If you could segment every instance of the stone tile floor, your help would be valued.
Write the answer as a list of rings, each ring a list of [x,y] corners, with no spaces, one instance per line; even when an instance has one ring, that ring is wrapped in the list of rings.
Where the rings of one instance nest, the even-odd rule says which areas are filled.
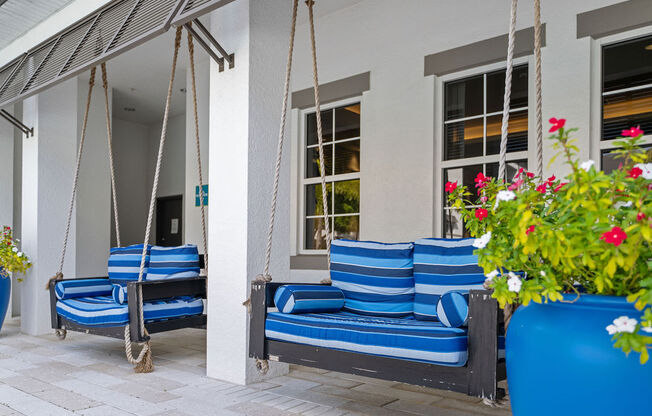
[[[8,320],[0,333],[0,415],[53,415],[118,416],[139,415],[182,416],[186,415],[263,416],[297,415],[316,416],[361,415],[430,415],[441,416],[510,415],[510,410],[486,407],[480,400],[454,393],[297,366],[293,366],[289,375],[244,387],[205,377],[205,330],[182,330],[154,336],[152,345],[156,370],[150,374],[135,374],[124,357],[123,344],[117,340],[69,332],[66,341],[58,341],[54,335],[35,337],[20,334],[18,320]]]

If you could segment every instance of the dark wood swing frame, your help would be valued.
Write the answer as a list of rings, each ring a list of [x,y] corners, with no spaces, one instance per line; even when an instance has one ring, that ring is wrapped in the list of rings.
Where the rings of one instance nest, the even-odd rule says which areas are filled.
[[[195,296],[206,300],[206,276],[201,276],[194,278],[185,278],[151,281],[131,282],[127,283],[127,302],[129,317],[130,336],[132,342],[145,342],[151,338],[141,332],[139,302],[137,301],[138,287],[142,288],[143,302],[170,298],[180,296]],[[70,320],[58,314],[56,308],[57,299],[54,287],[61,280],[49,282],[51,321],[52,329],[79,332],[124,340],[124,325],[107,327],[102,327],[80,324]],[[193,328],[206,329],[207,315],[203,314],[150,322],[145,322],[145,327],[148,333],[151,334],[185,328]],[[203,254],[200,258],[200,269],[204,268]],[[63,281],[78,280],[76,279],[63,279]],[[109,277],[98,277],[103,280]]]
[[[501,399],[505,394],[504,388],[498,388],[498,382],[506,379],[505,360],[498,355],[498,338],[503,321],[503,314],[489,290],[471,290],[469,297],[468,349],[468,361],[464,367],[452,367],[394,358],[384,357],[281,341],[272,340],[265,337],[265,325],[268,309],[274,306],[273,297],[278,287],[287,283],[253,281],[251,288],[251,301],[249,357],[287,363],[399,382],[452,391],[491,400]]]

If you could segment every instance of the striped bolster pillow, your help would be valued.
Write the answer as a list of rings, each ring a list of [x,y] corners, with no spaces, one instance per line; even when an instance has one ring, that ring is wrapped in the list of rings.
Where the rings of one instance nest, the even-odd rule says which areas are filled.
[[[138,244],[125,247],[119,247],[111,248],[108,263],[108,275],[112,283],[125,283],[129,281],[134,281],[138,280],[140,269],[143,244]],[[150,247],[148,244],[148,250],[145,261],[145,269],[143,279],[146,279],[147,270],[149,263],[149,255]]]
[[[414,311],[415,318],[421,320],[437,320],[437,305],[441,296],[447,292],[454,291],[467,293],[472,289],[482,289],[485,278],[483,269],[478,266],[478,259],[474,253],[473,238],[464,239],[422,239],[415,242],[414,253],[414,272],[415,288]]]
[[[437,315],[441,323],[447,327],[456,328],[466,326],[468,322],[468,301],[469,297],[468,293],[464,293],[451,291],[446,293],[440,297],[437,306]]]
[[[411,315],[413,311],[414,291],[413,264],[413,243],[398,243],[390,244],[375,242],[344,240],[334,240],[331,247],[331,278],[333,286],[340,288],[345,296],[345,310],[360,314],[376,316],[397,317]]]
[[[199,256],[197,246],[191,244],[175,247],[165,247],[155,246],[151,248],[149,266],[147,278],[148,281],[172,278],[184,278],[197,277],[200,271],[199,262]]]
[[[127,285],[113,284],[112,289],[112,295],[114,302],[118,304],[122,304],[127,303]]]
[[[107,296],[111,294],[112,286],[109,280],[105,279],[80,279],[76,280],[59,281],[55,286],[55,293],[58,299],[60,300],[83,297]]]
[[[275,304],[279,311],[283,313],[315,313],[338,312],[344,305],[344,295],[341,290],[335,287],[323,285],[282,285],[276,291],[274,297]]]

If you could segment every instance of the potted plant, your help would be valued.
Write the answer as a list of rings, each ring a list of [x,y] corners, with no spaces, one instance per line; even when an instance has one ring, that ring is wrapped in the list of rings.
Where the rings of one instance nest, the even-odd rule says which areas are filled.
[[[19,241],[13,238],[11,227],[4,226],[0,236],[0,330],[8,309],[11,289],[11,280],[10,273],[14,272],[23,273],[31,266],[29,259],[26,255],[19,250],[16,244]]]
[[[649,414],[652,404],[652,364],[647,363],[652,345],[652,165],[646,152],[640,147],[643,131],[636,127],[623,131],[618,152],[622,165],[608,175],[597,169],[593,161],[577,161],[578,150],[571,136],[576,129],[564,129],[565,120],[552,118],[551,138],[571,172],[566,178],[539,178],[521,168],[509,183],[478,174],[474,191],[448,182],[449,202],[462,213],[466,227],[475,240],[479,262],[487,277],[486,286],[493,288],[493,295],[502,307],[519,304],[510,321],[506,335],[507,374],[512,408],[515,415],[610,415]]]

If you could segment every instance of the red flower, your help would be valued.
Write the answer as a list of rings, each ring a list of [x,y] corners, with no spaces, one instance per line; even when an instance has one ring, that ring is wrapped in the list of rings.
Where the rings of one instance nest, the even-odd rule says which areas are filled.
[[[536,187],[536,191],[541,192],[539,193],[545,194],[546,192],[547,187],[547,183],[544,183]]]
[[[486,186],[487,184],[491,179],[491,177],[489,177],[485,176],[482,172],[479,172],[474,180],[476,183],[475,187],[476,186],[478,188],[482,188]]]
[[[642,213],[644,212],[639,212],[637,215],[637,220],[640,221],[641,221],[647,218],[646,214]]]
[[[553,117],[549,119],[549,121],[552,125],[549,131],[551,133],[552,133],[564,127],[566,120],[567,119],[558,119]]]
[[[642,169],[641,169],[638,167],[633,167],[628,173],[627,177],[636,179],[637,178],[643,173]]]
[[[523,179],[519,179],[515,181],[508,187],[508,190],[512,190],[513,191],[519,188],[524,182],[524,180]]]
[[[475,216],[480,220],[482,220],[488,216],[488,212],[486,209],[482,208],[478,208],[475,212]]]
[[[622,136],[627,137],[636,137],[640,136],[644,134],[644,131],[640,129],[640,125],[636,127],[631,127],[630,129],[622,130]]]
[[[558,192],[562,187],[568,184],[569,183],[563,182],[561,183],[553,189],[554,192]]]
[[[535,174],[531,172],[526,172],[527,177],[531,179],[532,178],[534,178]]]
[[[609,231],[603,233],[600,239],[607,243],[615,245],[613,246],[618,246],[627,238],[627,234],[620,227],[616,226]]]
[[[513,179],[515,179],[519,177],[524,171],[525,170],[522,166],[521,168],[519,168],[518,172],[515,174]]]
[[[526,235],[528,235],[535,230],[535,225],[532,225],[528,227],[526,231]]]
[[[556,180],[556,178],[554,175],[550,177],[547,180],[547,181],[549,185]]]
[[[446,183],[445,187],[445,191],[450,193],[451,192],[455,191],[455,190],[457,187],[457,182],[450,182],[450,181]]]

